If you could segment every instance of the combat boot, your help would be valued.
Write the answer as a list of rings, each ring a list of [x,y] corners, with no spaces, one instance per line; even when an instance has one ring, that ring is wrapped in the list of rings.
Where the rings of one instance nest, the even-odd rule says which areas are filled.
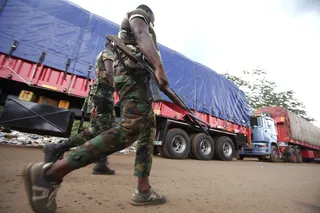
[[[44,161],[45,163],[56,162],[59,158],[63,156],[63,153],[67,151],[71,148],[70,145],[66,144],[66,142],[64,141],[62,141],[57,144],[52,143],[44,145],[43,149],[44,155]]]
[[[97,162],[94,168],[93,167],[93,171],[92,174],[99,175],[113,175],[115,174],[115,170],[110,169],[108,166],[108,164],[107,157],[105,157],[101,159],[97,161]]]

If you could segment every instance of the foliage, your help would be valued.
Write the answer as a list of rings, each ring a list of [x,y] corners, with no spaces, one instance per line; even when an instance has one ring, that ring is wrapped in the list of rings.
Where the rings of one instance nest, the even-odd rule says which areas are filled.
[[[249,106],[254,110],[262,107],[271,106],[280,106],[284,107],[309,121],[313,121],[315,119],[308,117],[304,104],[300,100],[295,97],[295,94],[293,90],[277,92],[277,86],[275,82],[266,78],[267,73],[261,69],[255,69],[251,71],[243,71],[243,77],[235,76],[228,73],[224,74],[226,78],[234,82],[245,93],[248,100]]]

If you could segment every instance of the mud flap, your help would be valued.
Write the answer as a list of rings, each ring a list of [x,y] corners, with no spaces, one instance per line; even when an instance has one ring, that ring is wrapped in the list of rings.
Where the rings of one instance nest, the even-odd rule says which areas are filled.
[[[74,118],[74,114],[72,111],[65,109],[37,103],[20,100],[12,96],[8,96],[5,106],[0,118],[0,125],[8,127],[24,132],[37,134],[42,135],[48,135],[62,137],[69,137],[70,135]]]

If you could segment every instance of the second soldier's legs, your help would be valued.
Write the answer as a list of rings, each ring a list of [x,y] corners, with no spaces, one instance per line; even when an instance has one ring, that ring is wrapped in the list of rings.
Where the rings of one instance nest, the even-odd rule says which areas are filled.
[[[62,158],[64,153],[70,150],[71,148],[83,145],[87,141],[95,137],[104,131],[110,128],[115,121],[115,115],[113,111],[109,112],[99,112],[103,110],[97,110],[97,115],[91,114],[89,127],[84,130],[78,134],[72,137],[57,144],[48,144],[44,146],[44,162],[48,163],[51,162],[56,162],[60,158]],[[105,157],[98,160],[93,170],[92,174],[100,174],[111,175],[115,174],[115,171],[109,168],[108,157]]]
[[[137,188],[131,200],[131,205],[154,205],[166,203],[166,198],[153,191],[149,183],[149,177],[152,164],[152,143],[151,138],[154,133],[152,127],[155,118],[153,114],[152,104],[148,99],[146,86],[141,77],[126,76],[122,76],[115,79],[117,91],[122,104],[122,112],[123,117],[120,123],[115,125],[111,128],[85,143],[80,147],[63,159],[54,163],[44,164],[45,163],[29,164],[25,169],[23,175],[28,194],[28,198],[32,205],[44,212],[50,212],[55,211],[56,207],[55,195],[64,177],[69,173],[75,170],[86,166],[100,159],[123,149],[131,145],[140,138],[137,145],[138,149],[136,154],[135,169],[135,174],[138,178],[138,183]],[[47,195],[35,200],[32,198],[38,194],[37,188],[41,188]]]

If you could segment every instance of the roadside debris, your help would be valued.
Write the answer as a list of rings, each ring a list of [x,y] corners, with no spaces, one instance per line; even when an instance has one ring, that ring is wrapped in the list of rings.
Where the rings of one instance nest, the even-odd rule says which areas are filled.
[[[27,146],[41,147],[46,144],[51,143],[59,143],[60,140],[63,140],[67,138],[57,137],[48,136],[33,134],[20,132],[18,131],[8,131],[6,128],[5,130],[1,130],[0,135],[0,144],[24,145]],[[118,152],[118,154],[127,154],[131,153],[136,152],[136,142],[131,146]]]

